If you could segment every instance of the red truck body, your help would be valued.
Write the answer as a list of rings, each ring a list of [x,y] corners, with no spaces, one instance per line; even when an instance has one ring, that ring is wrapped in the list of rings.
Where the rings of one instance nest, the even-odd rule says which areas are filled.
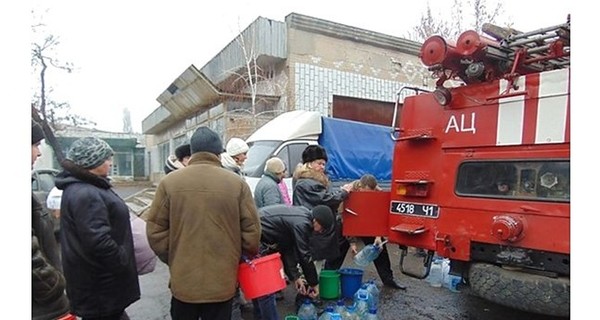
[[[391,189],[379,192],[352,192],[343,208],[344,234],[350,236],[386,236],[390,243],[427,250],[423,272],[406,271],[402,263],[407,251],[403,251],[400,267],[403,273],[420,278],[427,276],[433,254],[451,259],[451,273],[463,276],[477,295],[505,305],[533,312],[556,315],[569,315],[570,282],[570,67],[565,61],[569,55],[563,34],[569,30],[568,23],[544,31],[559,35],[549,41],[544,55],[534,54],[534,46],[519,49],[498,45],[498,51],[506,53],[507,68],[501,73],[496,66],[499,58],[491,53],[475,54],[473,48],[466,56],[464,40],[459,39],[457,48],[447,46],[448,55],[434,59],[424,53],[436,54],[429,41],[425,42],[422,59],[439,76],[438,91],[425,93],[415,88],[416,94],[399,101],[390,136],[395,140]],[[470,77],[466,64],[479,62],[483,73]],[[463,84],[455,87],[443,86],[447,79],[461,79]]]

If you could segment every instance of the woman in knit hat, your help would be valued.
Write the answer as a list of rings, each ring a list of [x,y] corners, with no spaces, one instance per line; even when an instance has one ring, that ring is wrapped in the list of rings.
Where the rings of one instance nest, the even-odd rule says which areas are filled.
[[[231,138],[227,144],[225,150],[221,155],[221,162],[223,167],[230,170],[243,177],[244,175],[243,170],[242,172],[243,165],[247,158],[247,154],[249,147],[243,139],[237,138]]]
[[[108,177],[112,165],[113,149],[104,141],[94,137],[86,137],[77,140],[72,144],[62,165],[64,169],[56,178],[56,186],[63,191],[61,202],[61,244],[64,274],[67,281],[67,294],[71,304],[72,312],[85,320],[89,318],[115,319],[129,319],[124,309],[140,298],[140,292],[128,206],[113,190]]]

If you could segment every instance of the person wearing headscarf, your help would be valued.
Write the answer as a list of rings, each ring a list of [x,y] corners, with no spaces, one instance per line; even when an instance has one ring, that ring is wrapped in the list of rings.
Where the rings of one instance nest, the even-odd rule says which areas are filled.
[[[37,320],[47,320],[56,319],[69,313],[69,303],[64,291],[66,285],[64,277],[61,271],[61,264],[59,254],[59,250],[54,233],[53,223],[48,213],[44,211],[42,204],[32,191],[32,319]],[[41,154],[39,147],[41,142],[44,138],[44,134],[40,125],[32,119],[32,154],[31,163],[32,167],[37,159]]]
[[[64,169],[56,178],[56,186],[63,191],[61,202],[61,244],[64,274],[67,281],[67,295],[71,304],[72,312],[83,319],[129,319],[125,309],[140,298],[140,291],[128,205],[113,191],[108,175],[112,165],[113,149],[104,141],[94,137],[85,137],[77,140],[71,145],[62,164]]]

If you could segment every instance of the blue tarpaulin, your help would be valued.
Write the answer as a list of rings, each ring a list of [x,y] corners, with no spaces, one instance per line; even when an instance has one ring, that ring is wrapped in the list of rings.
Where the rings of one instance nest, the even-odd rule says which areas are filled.
[[[341,180],[353,180],[358,179],[364,174],[369,173],[375,176],[379,182],[391,181],[391,176],[394,142],[390,136],[390,128],[385,126],[327,117],[322,117],[322,133],[319,138],[319,144],[326,149],[328,156],[326,171],[332,181]]]

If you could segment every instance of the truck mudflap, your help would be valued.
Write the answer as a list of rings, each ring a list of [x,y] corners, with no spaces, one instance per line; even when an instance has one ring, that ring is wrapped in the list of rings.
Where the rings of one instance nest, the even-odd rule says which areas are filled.
[[[472,263],[469,270],[468,281],[472,294],[501,305],[525,311],[553,316],[569,317],[570,313],[570,279],[566,277],[551,277],[529,273],[520,268],[505,268],[487,263]]]

